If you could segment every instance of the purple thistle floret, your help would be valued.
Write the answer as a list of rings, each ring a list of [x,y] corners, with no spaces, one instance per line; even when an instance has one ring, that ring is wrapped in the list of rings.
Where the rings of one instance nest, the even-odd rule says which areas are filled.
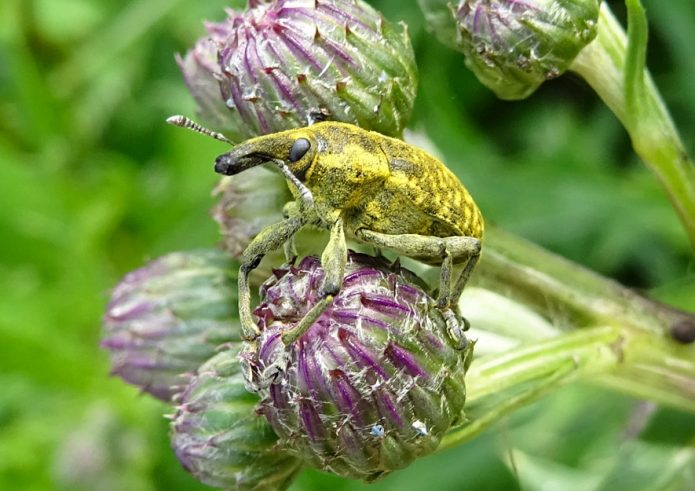
[[[221,344],[240,341],[241,336],[236,303],[236,276],[239,266],[220,250],[201,250],[168,254],[125,276],[113,291],[103,319],[104,331],[101,346],[111,352],[112,374],[168,403],[186,381],[185,375],[193,372],[205,361],[213,355]]]
[[[442,315],[411,273],[378,259],[351,252],[343,284],[332,305],[301,338],[287,347],[282,343],[281,334],[296,324],[317,300],[323,273],[318,259],[308,256],[298,265],[281,269],[260,289],[263,300],[255,312],[262,332],[258,340],[248,344],[242,356],[248,388],[258,392],[263,399],[259,411],[265,415],[285,446],[314,466],[345,477],[375,480],[436,449],[443,434],[461,418],[465,399],[464,372],[471,347],[459,352],[447,335]]]
[[[379,13],[362,0],[277,0],[267,2],[251,1],[245,12],[227,10],[228,18],[223,22],[206,24],[208,36],[198,41],[195,47],[179,60],[186,82],[198,104],[201,115],[210,124],[224,131],[234,141],[306,125],[315,115],[354,124],[389,135],[400,136],[410,116],[417,85],[416,65],[407,32],[398,33]]]

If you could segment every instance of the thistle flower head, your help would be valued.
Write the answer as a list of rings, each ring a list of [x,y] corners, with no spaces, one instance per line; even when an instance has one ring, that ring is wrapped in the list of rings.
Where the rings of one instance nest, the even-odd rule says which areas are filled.
[[[248,388],[259,393],[263,399],[260,408],[286,447],[314,466],[345,477],[373,480],[406,466],[414,459],[433,451],[448,428],[461,418],[465,397],[463,374],[470,348],[459,352],[448,337],[442,315],[411,273],[369,256],[350,253],[344,282],[333,303],[304,335],[286,347],[281,340],[282,333],[296,324],[318,299],[318,291],[324,273],[317,258],[307,257],[299,265],[281,269],[261,288],[262,302],[255,311],[262,333],[257,341],[248,344],[242,356]]]
[[[466,57],[466,63],[481,82],[503,99],[521,99],[527,97],[545,81],[557,77],[567,70],[576,56],[596,35],[600,0],[462,0],[456,3],[445,0],[420,0],[421,6],[425,11],[429,21],[436,23],[431,28],[438,28],[445,36],[439,35],[440,40],[462,51]],[[457,37],[451,37],[450,21],[457,25]],[[451,11],[450,18],[443,14],[445,7]]]
[[[234,347],[216,355],[200,367],[197,374],[179,398],[177,410],[172,422],[172,446],[181,464],[200,481],[211,486],[238,491],[256,491],[285,489],[291,482],[301,466],[300,461],[282,451],[277,445],[277,437],[265,418],[256,414],[255,408],[259,401],[258,396],[246,391],[238,358],[240,347]]]
[[[245,12],[229,11],[226,21],[207,24],[208,37],[200,40],[179,62],[189,88],[197,101],[202,116],[227,133],[232,140],[239,140],[305,125],[313,115],[356,124],[389,135],[400,135],[410,116],[417,85],[414,56],[406,30],[399,32],[375,10],[362,0],[277,0],[264,2],[251,1]]]
[[[259,166],[234,176],[223,177],[213,193],[220,199],[212,210],[212,217],[218,223],[223,239],[224,248],[235,258],[240,259],[244,250],[255,236],[266,226],[278,221],[281,216],[282,206],[293,198],[283,176],[264,167]]]
[[[222,246],[234,259],[241,260],[244,250],[263,228],[281,220],[284,205],[293,200],[285,179],[281,174],[262,166],[257,166],[236,175],[223,177],[215,189],[214,194],[219,200],[211,211],[213,219],[218,223],[220,232],[223,238]],[[293,237],[296,244],[304,253],[320,253],[325,242],[325,232],[308,228],[302,230]],[[284,262],[284,252],[279,250],[268,254],[257,268],[251,272],[250,283],[258,286],[272,274],[270,265]]]
[[[210,24],[208,28],[209,36],[198,39],[192,49],[183,57],[177,55],[176,60],[184,76],[184,80],[197,105],[197,111],[201,117],[205,119],[207,125],[220,129],[224,129],[230,126],[228,109],[221,98],[218,76],[219,69],[217,48],[225,39],[224,32]]]
[[[169,401],[183,381],[182,374],[195,371],[197,367],[215,353],[217,347],[224,343],[239,341],[241,337],[237,314],[235,280],[238,266],[222,252],[213,249],[168,254],[125,276],[113,291],[103,320],[104,332],[101,345],[110,352],[113,374],[164,401]]]

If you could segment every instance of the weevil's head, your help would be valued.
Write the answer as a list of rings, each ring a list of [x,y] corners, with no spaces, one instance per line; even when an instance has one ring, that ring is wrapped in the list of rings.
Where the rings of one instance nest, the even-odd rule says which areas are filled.
[[[253,138],[235,146],[232,150],[219,156],[215,162],[215,171],[220,174],[227,175],[236,175],[250,168],[267,163],[280,162],[284,163],[300,181],[304,181],[303,177],[319,154],[319,145],[314,133],[308,128],[300,128]]]
[[[307,127],[299,128],[253,138],[237,145],[233,149],[217,158],[215,164],[215,172],[225,175],[235,175],[249,168],[267,163],[284,164],[295,177],[310,188],[345,185],[345,182],[356,183],[355,179],[365,180],[375,173],[388,172],[388,165],[380,148],[379,138],[385,137],[349,124],[333,122],[319,122]]]

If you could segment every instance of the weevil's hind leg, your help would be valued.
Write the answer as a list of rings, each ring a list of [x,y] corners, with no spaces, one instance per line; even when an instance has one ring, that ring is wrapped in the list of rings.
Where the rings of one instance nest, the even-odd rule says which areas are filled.
[[[470,278],[470,276],[474,269],[480,257],[480,248],[478,248],[477,253],[470,256],[458,278],[451,294],[451,298],[455,301],[456,306],[458,306],[458,301],[464,289]]]
[[[480,254],[481,244],[480,240],[474,237],[461,236],[443,237],[428,236],[415,234],[403,234],[395,235],[385,234],[364,229],[355,232],[358,239],[377,247],[390,249],[400,254],[417,259],[426,260],[441,260],[440,288],[438,300],[438,307],[450,307],[458,302],[459,297],[468,280]],[[452,288],[456,262],[465,264],[462,271],[456,279]]]
[[[454,275],[454,258],[450,251],[445,248],[444,253],[444,257],[440,269],[440,277],[437,304],[438,308],[446,308],[450,306],[451,302],[452,278]]]
[[[368,243],[393,250],[401,254],[418,259],[441,260],[440,284],[437,302],[437,307],[441,309],[446,321],[450,336],[457,346],[463,349],[466,345],[466,339],[463,333],[468,327],[468,323],[459,313],[458,304],[459,298],[480,255],[481,243],[477,238],[464,236],[442,237],[426,236],[415,234],[409,234],[391,235],[363,229],[356,231],[357,238]],[[452,282],[457,268],[453,265],[458,261],[466,263],[452,286]]]
[[[330,238],[321,258],[322,267],[325,275],[319,291],[319,300],[292,329],[285,332],[282,336],[282,340],[285,345],[291,344],[305,333],[331,304],[335,295],[339,292],[344,276],[347,259],[347,249],[342,218],[337,218],[330,230]]]
[[[258,265],[264,256],[269,252],[280,248],[306,223],[303,216],[297,215],[266,227],[256,236],[243,253],[243,259],[238,280],[239,292],[239,316],[243,335],[246,340],[253,340],[261,333],[252,317],[251,304],[251,294],[249,282],[249,275]]]

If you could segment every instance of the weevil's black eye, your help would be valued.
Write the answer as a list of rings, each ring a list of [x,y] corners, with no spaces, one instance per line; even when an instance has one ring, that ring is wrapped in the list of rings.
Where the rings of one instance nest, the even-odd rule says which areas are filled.
[[[304,138],[298,138],[294,143],[290,150],[289,157],[289,161],[293,163],[301,159],[307,152],[310,149],[311,145],[310,141]]]

